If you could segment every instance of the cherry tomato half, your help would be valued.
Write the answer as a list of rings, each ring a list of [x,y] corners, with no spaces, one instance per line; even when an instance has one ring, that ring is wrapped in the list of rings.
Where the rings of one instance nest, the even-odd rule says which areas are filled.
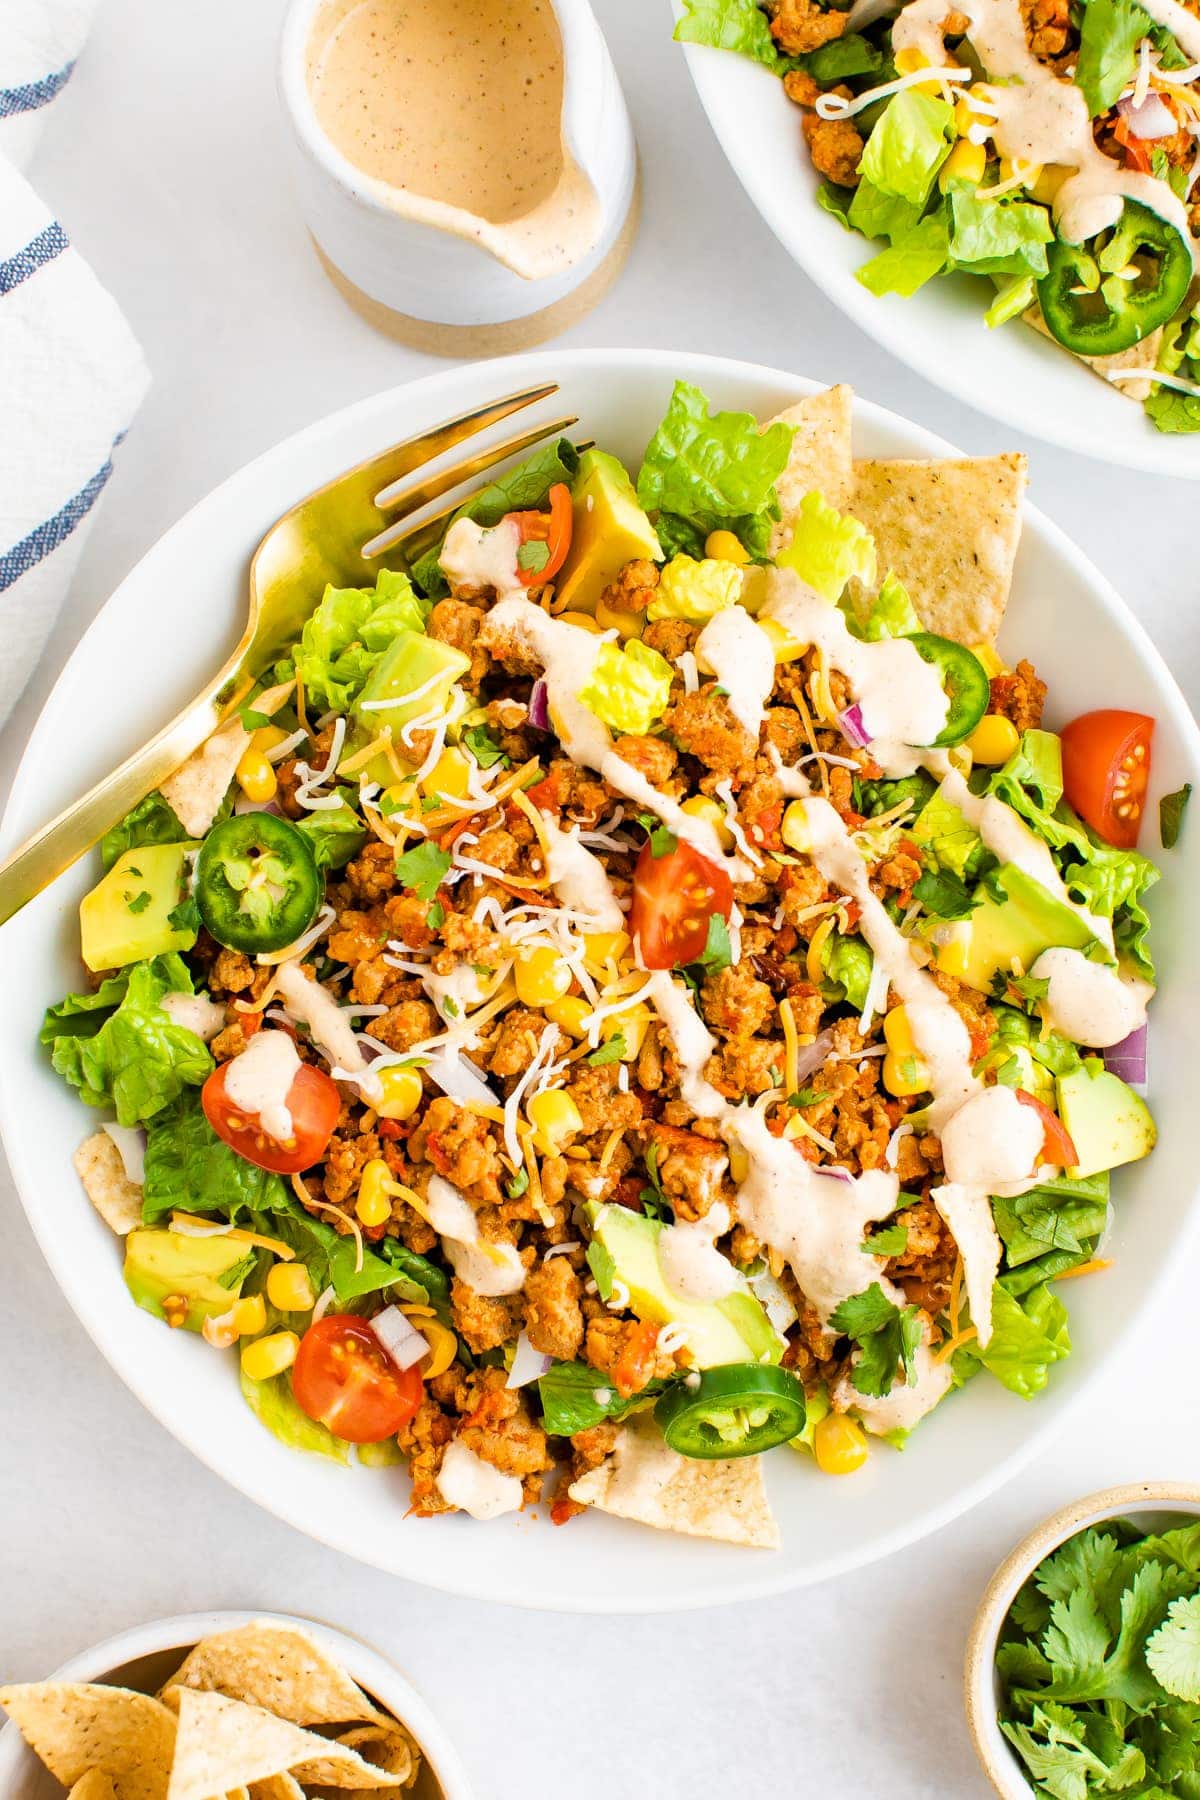
[[[1151,764],[1151,742],[1155,721],[1149,716],[1120,710],[1106,709],[1086,713],[1068,724],[1061,734],[1064,793],[1071,807],[1106,841],[1123,850],[1137,846]]]
[[[416,1366],[401,1372],[389,1358],[367,1321],[353,1315],[328,1315],[310,1327],[301,1340],[292,1372],[293,1396],[307,1416],[325,1425],[335,1436],[353,1443],[373,1443],[392,1436],[415,1416],[423,1397],[423,1383]]]
[[[259,1115],[245,1113],[230,1100],[226,1086],[229,1064],[223,1064],[207,1078],[201,1091],[202,1108],[215,1133],[243,1157],[260,1168],[283,1174],[301,1173],[320,1160],[333,1133],[342,1103],[335,1082],[324,1072],[306,1064],[301,1066],[288,1090],[286,1105],[293,1121],[293,1136],[284,1142],[264,1132]]]
[[[1044,1133],[1039,1161],[1065,1169],[1078,1165],[1078,1154],[1071,1138],[1060,1118],[1046,1105],[1024,1090],[1016,1089],[1016,1098],[1022,1104],[1034,1110],[1042,1122]]]
[[[655,857],[650,841],[643,846],[635,870],[630,929],[639,939],[643,964],[648,969],[664,969],[697,960],[705,952],[711,915],[718,914],[728,921],[733,903],[733,887],[727,873],[681,839],[670,852]]]
[[[562,567],[571,545],[573,526],[573,508],[570,490],[565,484],[557,483],[548,492],[549,511],[518,511],[505,515],[517,524],[519,532],[518,575],[524,587],[539,587],[552,579]],[[542,545],[544,550],[526,550],[525,545]]]

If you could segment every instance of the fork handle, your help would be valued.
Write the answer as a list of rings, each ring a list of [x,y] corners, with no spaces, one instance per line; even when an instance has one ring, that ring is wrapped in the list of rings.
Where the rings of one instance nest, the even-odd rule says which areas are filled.
[[[149,792],[159,786],[207,738],[225,714],[215,700],[215,686],[179,714],[149,742],[27,840],[0,867],[0,925],[8,920],[79,858]]]

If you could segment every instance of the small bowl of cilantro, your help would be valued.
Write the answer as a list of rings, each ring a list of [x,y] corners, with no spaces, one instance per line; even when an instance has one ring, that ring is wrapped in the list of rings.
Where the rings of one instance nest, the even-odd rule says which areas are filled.
[[[1200,1489],[1171,1483],[1144,1483],[1098,1492],[1065,1508],[1037,1527],[1000,1566],[987,1589],[967,1646],[966,1703],[969,1727],[984,1770],[1003,1800],[1091,1800],[1091,1796],[1124,1794],[1132,1800],[1187,1800],[1200,1794]]]

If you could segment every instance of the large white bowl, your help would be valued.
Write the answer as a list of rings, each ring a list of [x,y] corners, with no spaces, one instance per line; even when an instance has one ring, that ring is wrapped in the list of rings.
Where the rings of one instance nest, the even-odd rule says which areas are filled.
[[[701,46],[682,46],[696,88],[720,144],[755,206],[798,265],[865,332],[940,388],[1018,430],[1087,455],[1127,467],[1200,480],[1200,433],[1180,436],[1158,433],[1135,403],[1117,393],[1065,351],[1018,321],[990,331],[983,324],[987,285],[968,276],[934,279],[911,298],[874,296],[856,280],[855,271],[872,255],[872,245],[816,205],[819,182],[801,135],[799,110],[786,96],[779,78],[743,56]],[[680,0],[672,0],[676,18],[683,12]]]
[[[285,1450],[240,1402],[234,1358],[217,1355],[191,1335],[170,1332],[132,1304],[122,1282],[118,1244],[86,1203],[69,1158],[92,1121],[41,1055],[35,1038],[42,1008],[79,983],[76,901],[96,876],[90,859],[5,927],[5,1003],[0,1024],[0,1104],[5,1142],[30,1221],[65,1296],[114,1368],[164,1425],[239,1489],[310,1535],[405,1577],[478,1597],[565,1609],[657,1611],[738,1599],[806,1583],[883,1555],[935,1529],[1011,1476],[1058,1427],[1074,1398],[1118,1354],[1195,1224],[1194,1081],[1184,1049],[1200,992],[1192,901],[1200,882],[1200,830],[1189,830],[1155,899],[1156,942],[1166,986],[1155,1011],[1154,1101],[1163,1137],[1153,1158],[1116,1178],[1115,1267],[1102,1279],[1069,1289],[1076,1351],[1032,1407],[983,1379],[934,1414],[902,1457],[881,1446],[864,1472],[841,1482],[819,1476],[808,1459],[780,1452],[769,1458],[769,1479],[785,1546],[770,1554],[673,1537],[595,1516],[554,1531],[541,1514],[478,1525],[462,1517],[406,1519],[403,1473],[347,1469]],[[562,352],[448,370],[356,405],[288,440],[233,477],[171,530],[118,589],[76,650],[34,730],[4,821],[11,842],[139,742],[178,705],[236,635],[248,556],[272,519],[305,492],[396,439],[489,397],[550,378],[563,384],[552,405],[580,413],[581,430],[636,464],[678,374],[701,384],[717,403],[768,415],[815,385],[782,371],[670,351]],[[1031,657],[1053,681],[1051,723],[1096,704],[1114,703],[1157,715],[1155,793],[1200,779],[1200,737],[1165,666],[1110,587],[1053,526],[1029,509],[1004,644]],[[860,402],[855,425],[859,453],[921,457],[949,453],[946,444],[879,408]]]

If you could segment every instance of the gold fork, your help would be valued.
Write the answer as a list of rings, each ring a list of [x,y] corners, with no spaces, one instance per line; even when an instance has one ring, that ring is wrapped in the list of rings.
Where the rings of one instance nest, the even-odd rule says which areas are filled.
[[[296,636],[326,584],[359,585],[371,574],[364,566],[392,552],[407,564],[436,539],[440,524],[462,503],[459,499],[413,525],[410,520],[426,506],[504,460],[577,423],[573,415],[522,432],[410,487],[404,479],[460,443],[558,391],[550,382],[484,404],[394,446],[314,491],[275,522],[259,544],[250,565],[247,627],[229,658],[194,698],[153,739],[31,837],[0,866],[0,924],[6,921],[74,862],[146,794],[155,789],[234,712],[282,648]]]

